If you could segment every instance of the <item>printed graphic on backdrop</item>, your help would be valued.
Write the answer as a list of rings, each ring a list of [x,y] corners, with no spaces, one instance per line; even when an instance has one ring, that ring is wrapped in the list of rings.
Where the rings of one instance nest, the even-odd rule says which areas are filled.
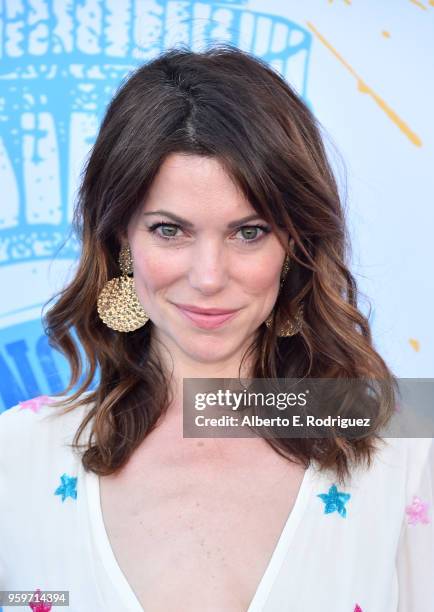
[[[0,41],[0,111],[1,127],[0,150],[0,183],[2,187],[2,204],[0,214],[0,284],[2,291],[0,310],[0,411],[28,398],[62,391],[69,379],[67,361],[49,346],[40,321],[42,307],[55,292],[59,291],[72,272],[79,252],[79,245],[70,230],[75,195],[83,165],[96,136],[105,108],[121,80],[133,69],[170,46],[182,43],[194,50],[202,50],[208,43],[227,41],[264,59],[289,80],[308,104],[307,86],[313,35],[305,26],[281,17],[249,10],[246,3],[223,2],[138,2],[108,0],[55,3],[6,1],[0,6],[3,37]]]

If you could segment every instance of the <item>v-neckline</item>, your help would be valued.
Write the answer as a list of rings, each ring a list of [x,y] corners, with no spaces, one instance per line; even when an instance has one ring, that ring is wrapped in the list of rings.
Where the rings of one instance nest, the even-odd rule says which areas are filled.
[[[83,470],[84,485],[86,489],[86,494],[90,524],[94,541],[100,555],[105,570],[118,595],[123,601],[126,608],[129,612],[147,612],[142,606],[118,563],[111,545],[105,526],[102,511],[100,492],[100,477],[93,472]],[[285,558],[288,549],[307,506],[313,484],[313,473],[314,467],[312,463],[304,473],[295,502],[286,520],[270,559],[246,612],[261,612],[279,572]]]

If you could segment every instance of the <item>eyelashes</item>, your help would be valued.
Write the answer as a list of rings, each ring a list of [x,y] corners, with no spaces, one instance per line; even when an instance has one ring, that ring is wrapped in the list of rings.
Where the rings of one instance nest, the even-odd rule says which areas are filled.
[[[176,236],[177,230],[182,230],[182,227],[178,223],[158,222],[151,225],[148,229],[149,232],[157,236],[163,240],[170,241],[175,241],[181,239],[182,236]],[[240,226],[236,232],[237,233],[243,230],[260,230],[261,233],[252,239],[240,238],[241,242],[246,245],[255,244],[262,240],[265,236],[271,232],[271,228],[268,226],[260,224],[256,224],[254,225],[248,225]],[[175,232],[171,236],[164,235],[157,230],[166,226]]]

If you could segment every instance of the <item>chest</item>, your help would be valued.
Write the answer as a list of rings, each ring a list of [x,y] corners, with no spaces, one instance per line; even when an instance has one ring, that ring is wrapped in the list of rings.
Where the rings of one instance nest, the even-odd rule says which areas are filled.
[[[155,463],[143,459],[115,475],[100,478],[100,497],[106,532],[119,565],[145,611],[160,612],[175,609],[179,611],[246,612],[269,562],[297,496],[305,470],[281,458],[270,457],[271,448],[262,458],[257,456],[240,465],[223,462],[208,464],[180,460]]]

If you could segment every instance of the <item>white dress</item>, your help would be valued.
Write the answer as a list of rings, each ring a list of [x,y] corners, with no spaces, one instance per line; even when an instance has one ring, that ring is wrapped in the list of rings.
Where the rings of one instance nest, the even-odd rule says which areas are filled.
[[[336,486],[333,474],[319,474],[314,464],[306,471],[297,499],[247,612],[434,612],[434,438],[386,438],[386,445],[377,453],[371,470],[356,470],[349,487]],[[0,591],[69,591],[69,607],[52,609],[73,612],[145,612],[118,564],[104,527],[99,496],[99,478],[91,472],[85,472],[79,458],[68,446],[89,404],[60,417],[51,418],[53,411],[45,395],[18,404],[0,414]],[[31,610],[28,604],[4,607],[4,611]],[[48,612],[49,607],[34,607],[34,612]]]

